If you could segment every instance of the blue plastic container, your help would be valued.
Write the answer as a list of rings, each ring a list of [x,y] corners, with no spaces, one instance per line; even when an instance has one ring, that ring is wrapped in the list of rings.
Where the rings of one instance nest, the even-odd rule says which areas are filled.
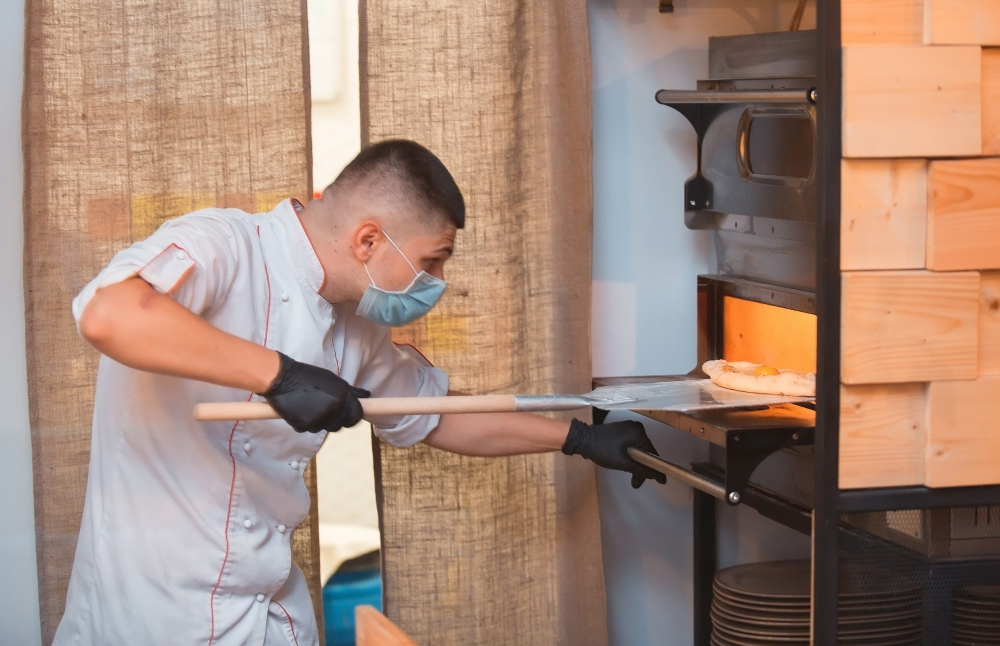
[[[372,605],[381,611],[382,582],[379,568],[356,571],[338,572],[331,577],[323,589],[323,608],[326,642],[327,646],[355,646],[355,627],[354,608],[359,605]]]

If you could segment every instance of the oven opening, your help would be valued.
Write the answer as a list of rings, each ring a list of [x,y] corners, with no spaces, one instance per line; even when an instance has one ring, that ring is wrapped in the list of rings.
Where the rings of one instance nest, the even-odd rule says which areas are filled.
[[[814,130],[811,118],[805,113],[751,113],[746,126],[747,132],[743,154],[750,179],[775,179],[803,183],[812,176],[814,161]]]
[[[816,347],[817,319],[816,315],[730,296],[724,296],[722,302],[722,358],[731,361],[747,361],[765,364],[776,368],[808,372],[816,372]]]

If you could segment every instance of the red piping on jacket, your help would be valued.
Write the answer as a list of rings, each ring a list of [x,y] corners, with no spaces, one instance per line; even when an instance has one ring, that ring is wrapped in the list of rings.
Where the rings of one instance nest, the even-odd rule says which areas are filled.
[[[283,605],[276,601],[274,602],[283,612],[288,620],[294,642],[296,646],[298,646],[297,638],[295,634],[294,625],[291,617]]]
[[[226,547],[222,563],[217,580],[210,595],[210,612],[211,630],[208,642],[209,646],[213,643],[215,631],[214,599],[221,582],[230,551],[229,530],[234,492],[237,466],[233,450],[233,440],[239,421],[236,421],[231,429],[228,442],[228,451],[232,464],[232,473],[227,508],[226,522],[224,532]],[[267,266],[265,261],[264,267],[267,284],[267,308],[265,320],[265,328],[263,344],[266,348],[269,331],[269,321],[271,305],[271,288]],[[251,400],[254,395],[251,391],[247,401]],[[258,224],[257,230],[258,238],[260,237],[260,228]]]

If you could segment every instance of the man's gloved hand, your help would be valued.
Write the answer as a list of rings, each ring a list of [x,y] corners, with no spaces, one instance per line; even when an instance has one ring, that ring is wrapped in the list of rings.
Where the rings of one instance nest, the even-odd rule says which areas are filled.
[[[567,455],[578,454],[604,468],[626,471],[632,473],[632,487],[638,489],[647,478],[653,479],[662,484],[666,484],[666,475],[639,463],[628,456],[627,449],[633,447],[658,456],[655,448],[647,436],[641,423],[631,420],[599,425],[588,425],[574,418],[561,452]]]
[[[331,371],[312,365],[298,362],[279,352],[280,362],[279,372],[267,391],[260,393],[279,414],[288,423],[298,432],[338,431],[342,428],[354,426],[362,419],[363,411],[358,399],[369,397],[370,393],[363,389],[353,387]]]

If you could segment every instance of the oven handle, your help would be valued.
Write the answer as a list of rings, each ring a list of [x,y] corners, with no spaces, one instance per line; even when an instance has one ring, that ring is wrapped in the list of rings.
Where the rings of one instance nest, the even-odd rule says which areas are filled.
[[[770,89],[748,90],[670,90],[662,89],[656,92],[656,99],[658,103],[666,105],[687,104],[733,104],[752,103],[775,104],[791,104],[816,103],[817,97],[816,88],[806,89]]]
[[[633,460],[706,493],[720,500],[726,500],[725,488],[716,482],[703,477],[681,467],[666,461],[659,457],[630,446],[626,451]]]

